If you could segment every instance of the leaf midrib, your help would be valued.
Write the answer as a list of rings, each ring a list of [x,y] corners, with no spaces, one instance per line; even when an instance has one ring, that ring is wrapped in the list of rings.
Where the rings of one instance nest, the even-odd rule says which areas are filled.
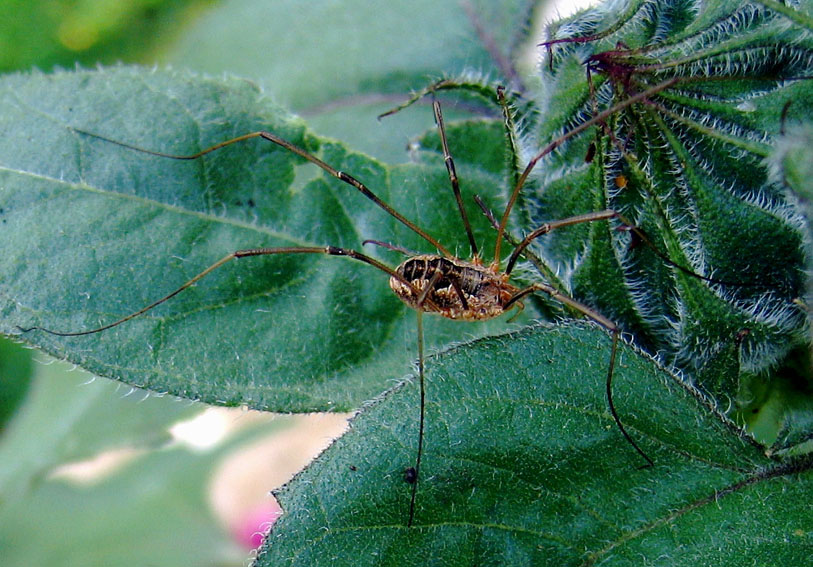
[[[278,232],[259,225],[209,213],[192,210],[157,200],[97,187],[84,182],[71,182],[32,172],[0,166],[0,172],[6,172],[64,186],[71,190],[76,190],[129,201],[145,207],[158,208],[177,215],[185,216],[199,220],[203,220],[208,223],[231,227],[257,233],[275,239],[287,241],[298,246],[319,246],[323,244],[298,239],[288,234]]]

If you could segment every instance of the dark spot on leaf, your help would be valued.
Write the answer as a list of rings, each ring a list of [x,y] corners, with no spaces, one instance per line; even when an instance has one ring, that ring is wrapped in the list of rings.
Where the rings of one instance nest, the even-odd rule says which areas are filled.
[[[404,472],[404,481],[409,484],[414,484],[417,480],[417,470],[413,467],[408,467]]]

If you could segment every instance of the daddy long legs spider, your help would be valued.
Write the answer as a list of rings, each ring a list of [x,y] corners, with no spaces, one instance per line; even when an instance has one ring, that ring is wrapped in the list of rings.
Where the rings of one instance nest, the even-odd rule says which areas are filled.
[[[606,371],[606,392],[610,413],[623,436],[650,466],[652,461],[627,432],[613,402],[612,385],[620,329],[609,319],[544,282],[538,282],[522,287],[511,282],[511,276],[519,256],[532,241],[553,230],[586,222],[618,220],[627,223],[613,210],[597,211],[549,222],[537,228],[517,244],[504,269],[500,252],[512,206],[536,162],[562,142],[604,119],[610,114],[656,91],[652,90],[631,98],[608,110],[544,148],[529,164],[518,180],[504,209],[495,238],[494,254],[490,262],[483,259],[474,237],[461,193],[453,159],[448,147],[440,104],[434,101],[433,106],[448,174],[463,226],[472,249],[471,259],[466,260],[459,258],[427,232],[405,217],[353,176],[337,169],[305,150],[272,133],[264,131],[253,132],[222,142],[191,155],[177,155],[148,150],[86,132],[81,133],[133,150],[162,157],[184,160],[194,160],[227,146],[253,138],[269,141],[301,157],[362,194],[379,208],[427,242],[437,252],[412,255],[394,268],[368,255],[349,248],[328,245],[268,247],[242,249],[229,253],[166,295],[131,313],[104,325],[88,330],[63,332],[38,326],[21,329],[26,332],[37,330],[60,336],[82,336],[98,333],[118,326],[151,310],[182,292],[232,260],[252,256],[291,255],[314,255],[345,256],[373,267],[389,276],[390,287],[401,300],[416,311],[418,332],[418,375],[420,390],[420,417],[417,435],[418,446],[413,465],[404,474],[411,487],[407,525],[414,524],[424,438],[425,390],[422,314],[426,312],[461,321],[479,321],[494,318],[521,306],[524,298],[540,292],[593,320],[612,335],[612,344]],[[665,89],[669,82],[655,88]]]

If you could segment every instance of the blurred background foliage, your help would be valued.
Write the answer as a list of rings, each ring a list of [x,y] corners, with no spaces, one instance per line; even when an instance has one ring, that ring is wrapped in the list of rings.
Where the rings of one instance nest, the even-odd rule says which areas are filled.
[[[34,68],[48,70],[56,66],[71,68],[78,64],[87,66],[116,63],[120,61],[148,63],[156,61],[177,36],[208,7],[215,4],[215,0],[138,0],[122,1],[100,0],[4,0],[0,25],[0,67],[4,72]]]

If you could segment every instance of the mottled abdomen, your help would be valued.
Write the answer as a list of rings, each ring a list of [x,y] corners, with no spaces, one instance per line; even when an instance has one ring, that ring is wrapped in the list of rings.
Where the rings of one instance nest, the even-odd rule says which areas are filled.
[[[420,255],[408,259],[396,268],[396,272],[404,278],[410,285],[392,275],[390,279],[390,287],[403,302],[413,308],[428,312],[434,312],[451,319],[472,320],[484,320],[496,317],[505,312],[504,306],[520,290],[507,282],[508,277],[480,264],[432,255]],[[431,282],[434,282],[431,289],[426,295],[423,303],[419,305],[419,299]]]

